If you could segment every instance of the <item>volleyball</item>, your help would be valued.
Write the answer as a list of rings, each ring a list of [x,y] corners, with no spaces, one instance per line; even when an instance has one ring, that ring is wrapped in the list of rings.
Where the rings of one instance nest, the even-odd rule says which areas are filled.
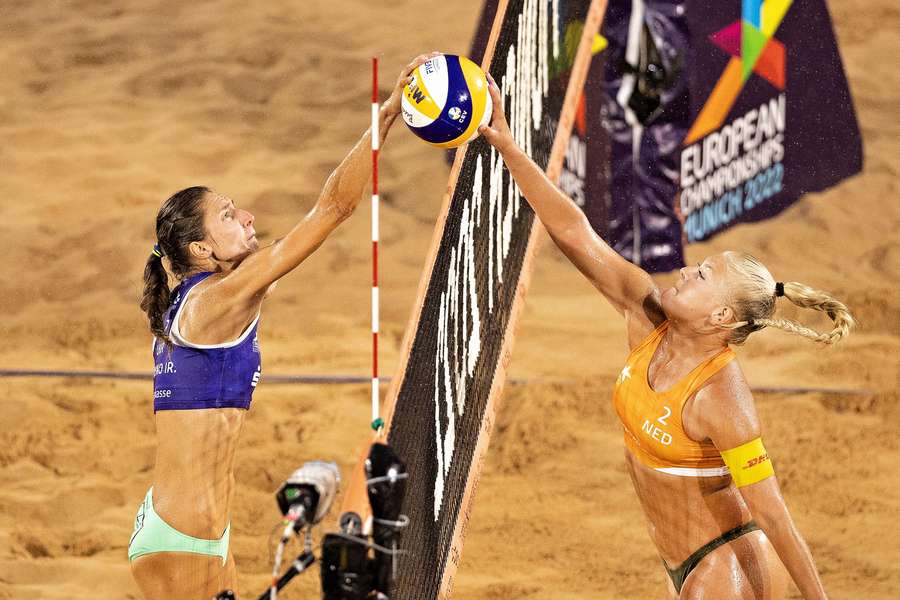
[[[485,71],[466,57],[453,55],[440,55],[425,62],[413,71],[412,79],[405,89],[401,103],[403,119],[416,135],[430,144],[443,148],[455,148],[478,137],[478,128],[491,122],[492,107]]]

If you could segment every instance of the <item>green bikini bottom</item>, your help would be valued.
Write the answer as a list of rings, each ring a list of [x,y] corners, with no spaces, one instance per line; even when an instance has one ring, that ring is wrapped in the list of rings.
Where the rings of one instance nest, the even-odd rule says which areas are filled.
[[[154,510],[152,494],[154,488],[150,487],[137,512],[134,528],[128,550],[128,557],[131,562],[136,558],[148,554],[160,552],[182,552],[221,557],[223,566],[227,559],[229,547],[230,529],[230,523],[226,528],[221,538],[214,540],[201,539],[183,534],[165,522]]]

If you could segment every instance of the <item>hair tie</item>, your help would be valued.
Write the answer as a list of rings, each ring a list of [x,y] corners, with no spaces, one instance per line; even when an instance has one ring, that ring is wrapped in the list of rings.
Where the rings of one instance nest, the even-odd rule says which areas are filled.
[[[753,319],[749,319],[746,321],[746,325],[752,328],[753,327],[755,326],[755,323]]]
[[[782,282],[777,282],[775,286],[775,295],[776,297],[780,297],[785,295],[784,290],[784,283]]]
[[[153,255],[161,259],[164,255],[158,243],[153,246],[152,252],[152,256]]]

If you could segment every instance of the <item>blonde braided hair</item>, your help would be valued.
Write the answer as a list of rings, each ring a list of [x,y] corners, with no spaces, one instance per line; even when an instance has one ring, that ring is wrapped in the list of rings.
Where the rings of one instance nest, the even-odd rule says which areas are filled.
[[[765,327],[772,327],[791,332],[824,344],[833,344],[846,336],[855,324],[854,319],[845,305],[827,293],[796,282],[777,283],[763,264],[751,255],[735,252],[725,252],[724,256],[729,271],[736,276],[731,285],[731,304],[735,314],[736,322],[721,326],[733,331],[729,343],[742,345],[750,334]],[[775,310],[775,300],[780,294],[797,306],[825,312],[835,325],[830,332],[821,333],[792,320],[772,318]]]

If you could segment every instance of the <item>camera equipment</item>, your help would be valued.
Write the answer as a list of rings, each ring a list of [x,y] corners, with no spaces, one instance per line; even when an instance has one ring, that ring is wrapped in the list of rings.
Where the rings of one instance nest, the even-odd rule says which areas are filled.
[[[340,480],[339,470],[335,462],[309,461],[294,472],[278,490],[276,497],[279,508],[285,517],[297,523],[297,530],[306,524],[313,525],[319,522],[328,512],[335,497]]]
[[[323,600],[388,600],[396,573],[401,531],[409,521],[400,513],[408,476],[405,464],[387,445],[374,443],[365,462],[366,490],[372,513],[369,532],[361,516],[353,512],[342,514],[339,532],[329,533],[324,537],[321,548],[321,577]],[[257,600],[276,600],[278,592],[296,576],[306,571],[316,560],[313,551],[311,529],[326,516],[335,497],[340,479],[339,470],[333,462],[309,461],[294,472],[277,491],[276,499],[284,520],[284,527],[275,557],[271,583]],[[291,538],[301,532],[304,536],[304,549],[279,577],[284,550]],[[234,592],[226,589],[213,600],[236,600]]]
[[[388,445],[374,443],[371,448],[369,455],[365,462],[366,485],[369,502],[372,512],[372,543],[365,537],[361,518],[354,513],[347,513],[342,517],[341,532],[328,534],[323,542],[321,578],[324,600],[363,600],[373,594],[375,598],[386,599],[390,597],[391,589],[396,573],[396,558],[399,554],[400,533],[409,520],[399,512],[405,493],[405,484],[408,474],[405,465]],[[370,557],[370,547],[375,553]]]

